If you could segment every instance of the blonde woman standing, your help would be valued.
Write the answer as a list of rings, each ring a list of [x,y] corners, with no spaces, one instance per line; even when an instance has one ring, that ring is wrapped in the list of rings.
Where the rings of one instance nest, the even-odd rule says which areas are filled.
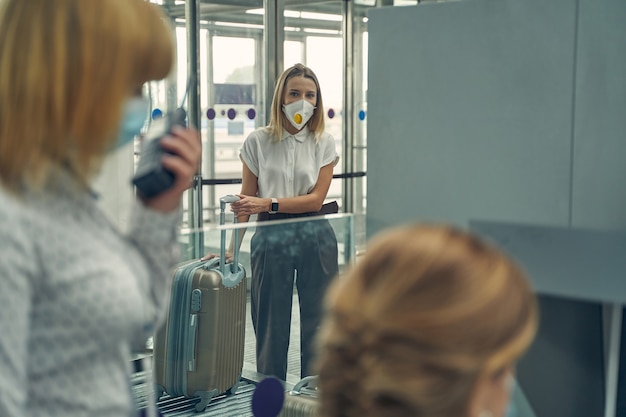
[[[313,216],[337,212],[337,203],[324,205],[338,158],[334,139],[324,128],[324,108],[320,86],[314,71],[301,64],[297,64],[284,71],[277,82],[271,106],[270,124],[251,133],[244,143],[240,155],[243,162],[242,186],[240,200],[231,205],[240,222],[248,221],[251,214],[258,214],[258,221],[266,221]],[[314,340],[321,318],[321,303],[328,284],[338,271],[337,241],[333,229],[327,220],[316,220],[311,222],[258,228],[251,242],[251,264],[252,270],[251,299],[252,320],[255,329],[257,370],[264,374],[286,379],[294,280],[294,272],[297,271],[296,284],[300,308],[300,324],[301,376],[310,375]]]
[[[510,397],[516,361],[531,343],[537,327],[537,303],[526,276],[504,254],[472,235],[446,226],[414,225],[384,232],[369,243],[367,252],[351,270],[334,282],[327,297],[327,313],[320,335],[319,388],[321,393],[320,417],[504,417]]]

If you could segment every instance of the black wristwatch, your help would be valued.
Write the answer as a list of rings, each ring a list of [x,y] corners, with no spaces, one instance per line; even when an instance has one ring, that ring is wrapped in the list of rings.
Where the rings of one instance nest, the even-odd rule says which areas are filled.
[[[271,208],[269,212],[269,214],[275,214],[278,212],[279,208],[279,204],[277,199],[275,198],[271,198]]]

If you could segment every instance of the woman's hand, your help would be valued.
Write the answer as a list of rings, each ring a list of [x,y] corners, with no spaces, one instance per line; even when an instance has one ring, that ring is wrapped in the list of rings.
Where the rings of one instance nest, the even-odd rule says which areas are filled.
[[[183,192],[192,186],[193,179],[198,170],[201,156],[201,144],[200,137],[197,130],[193,128],[183,128],[179,126],[174,126],[172,130],[172,134],[164,137],[161,141],[161,145],[164,150],[168,152],[163,155],[162,160],[163,167],[174,174],[175,181],[172,187],[157,196],[147,199],[142,197],[142,200],[146,206],[157,211],[166,212],[170,212],[175,210],[179,207]]]
[[[241,199],[231,204],[231,210],[238,215],[248,215],[257,214],[263,212],[267,212],[271,204],[271,198],[262,198],[244,195],[242,194],[236,194]]]

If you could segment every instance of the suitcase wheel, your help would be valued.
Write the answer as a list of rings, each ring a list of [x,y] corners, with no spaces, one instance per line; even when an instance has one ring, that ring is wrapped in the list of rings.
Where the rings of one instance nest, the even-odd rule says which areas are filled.
[[[237,391],[240,386],[241,382],[242,381],[237,381],[233,386],[226,391],[227,396],[228,395],[232,395],[236,394]]]
[[[162,397],[165,392],[163,387],[157,385],[154,390],[155,400],[157,400],[157,401]]]
[[[198,391],[193,394],[201,399],[195,406],[195,410],[198,412],[204,411],[210,402],[218,393],[217,389],[210,391]]]
[[[201,412],[205,410],[208,405],[208,404],[210,401],[211,400],[200,399],[202,400],[195,405],[195,409],[197,412]]]

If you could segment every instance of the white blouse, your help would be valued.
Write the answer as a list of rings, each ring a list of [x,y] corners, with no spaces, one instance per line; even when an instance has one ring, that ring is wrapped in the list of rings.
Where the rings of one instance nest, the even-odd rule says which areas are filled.
[[[279,198],[291,197],[309,194],[317,182],[320,169],[331,163],[336,165],[339,159],[334,139],[330,134],[324,132],[317,143],[313,134],[306,125],[301,131],[293,135],[284,130],[281,142],[273,142],[267,129],[263,127],[256,130],[247,137],[240,152],[240,158],[258,179],[258,197],[266,198],[270,197]]]

